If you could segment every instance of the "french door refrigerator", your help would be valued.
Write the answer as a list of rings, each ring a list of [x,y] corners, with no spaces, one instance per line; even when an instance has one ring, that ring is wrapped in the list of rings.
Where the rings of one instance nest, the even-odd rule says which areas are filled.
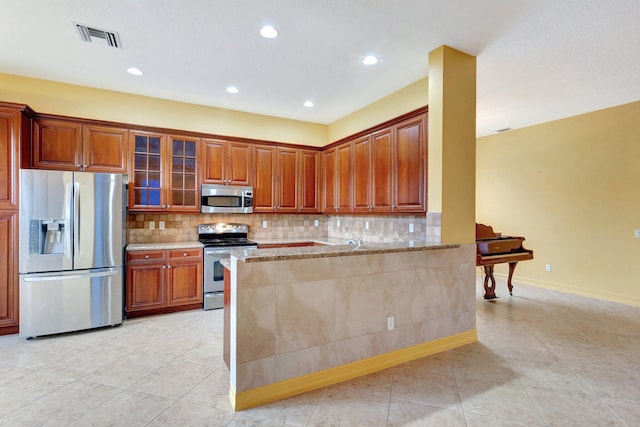
[[[20,336],[26,338],[121,324],[123,316],[123,254],[125,210],[123,175],[114,174],[22,169],[20,173],[19,264]]]

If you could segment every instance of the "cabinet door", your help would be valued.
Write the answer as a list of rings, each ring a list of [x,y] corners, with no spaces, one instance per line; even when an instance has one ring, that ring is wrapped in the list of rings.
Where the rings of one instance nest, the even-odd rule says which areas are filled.
[[[165,287],[166,289],[166,266],[164,262],[159,263],[151,262],[149,263],[130,263],[127,267],[126,298],[126,310],[130,312],[161,308],[166,307]]]
[[[203,172],[202,176],[203,182],[216,184],[239,185],[250,185],[251,149],[251,144],[239,142],[213,139],[202,139],[202,146]]]
[[[20,124],[20,113],[16,111],[0,110],[0,209],[18,209],[18,199],[17,194],[19,175],[19,162]]]
[[[395,153],[396,157],[395,166],[395,193],[396,199],[393,206],[394,211],[403,211],[422,212],[426,210],[425,198],[426,178],[425,174],[426,154],[426,115],[421,116],[407,120],[394,126],[395,134]]]
[[[126,129],[103,126],[87,125],[83,125],[83,170],[90,172],[128,173],[128,130]]]
[[[370,166],[371,178],[371,210],[377,212],[392,212],[392,206],[394,177],[393,172],[393,145],[391,129],[386,129],[376,133],[371,136],[371,162]]]
[[[336,193],[336,185],[337,181],[336,177],[337,173],[337,150],[333,148],[322,153],[323,161],[323,184],[324,190],[323,205],[322,209],[323,213],[335,213],[337,206]]]
[[[353,179],[354,197],[353,212],[366,212],[370,211],[372,207],[371,198],[371,172],[370,168],[371,164],[371,137],[368,135],[354,140],[353,143],[354,162],[353,171]]]
[[[227,184],[227,166],[227,141],[211,139],[202,139],[202,154],[203,168],[202,181],[206,183],[221,184]]]
[[[351,143],[348,143],[337,147],[337,192],[336,196],[337,202],[337,211],[343,213],[352,211],[353,201],[352,163],[353,153],[353,147]]]
[[[299,211],[306,213],[314,213],[319,211],[319,164],[320,156],[318,151],[300,150],[300,167],[299,190]]]
[[[228,184],[235,185],[251,185],[251,144],[239,142],[229,141],[227,147],[227,154],[228,170],[226,175]]]
[[[299,162],[299,150],[286,148],[277,148],[277,175],[278,189],[276,197],[277,203],[277,211],[294,213],[299,211],[298,200]]]
[[[131,131],[130,136],[130,144],[132,163],[132,173],[130,177],[129,192],[129,207],[133,210],[147,210],[158,211],[166,208],[165,191],[166,185],[163,179],[164,168],[163,161],[165,154],[165,135],[139,131]]]
[[[254,205],[253,212],[274,212],[276,209],[276,184],[275,180],[276,176],[276,147],[270,146],[254,145],[252,149],[253,165],[254,174],[253,179]]]
[[[17,263],[18,259],[17,255],[18,251],[17,243],[18,239],[18,213],[14,211],[12,212],[6,212],[0,211],[0,327],[18,326],[18,312],[19,308],[18,291],[18,267]]]
[[[171,262],[168,269],[168,274],[169,278],[167,292],[167,307],[181,305],[203,303],[203,297],[202,258],[201,260],[188,262]]]
[[[169,163],[168,172],[169,182],[168,189],[168,208],[171,211],[190,212],[200,212],[200,187],[198,178],[197,155],[199,151],[199,139],[187,138],[176,136],[169,136],[169,142],[168,159]]]
[[[80,170],[82,167],[82,126],[80,123],[43,119],[36,119],[34,122],[33,139],[33,155],[32,164],[34,168],[39,169],[74,170]]]

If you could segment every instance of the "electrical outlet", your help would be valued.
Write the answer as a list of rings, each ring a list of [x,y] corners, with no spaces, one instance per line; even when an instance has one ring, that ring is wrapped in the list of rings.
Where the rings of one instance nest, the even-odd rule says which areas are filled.
[[[409,233],[413,233],[414,231],[414,225],[413,223],[409,223]]]
[[[336,221],[336,226],[339,227],[340,227],[340,221],[338,218]]]
[[[366,221],[365,224],[365,230],[368,230],[369,228],[369,221]]]
[[[154,221],[150,221],[148,225],[149,229],[151,230],[155,229],[155,223]]]
[[[316,219],[314,222],[314,226],[317,227],[319,227],[319,220]]]
[[[159,221],[159,229],[161,230],[165,229],[165,222],[163,221]]]
[[[267,220],[263,220],[262,225],[262,227],[266,229],[268,225],[268,224]]]
[[[551,272],[552,268],[551,264],[547,264],[545,265],[545,269],[547,272]]]
[[[389,316],[387,319],[387,329],[389,330],[393,330],[394,328],[394,316]]]

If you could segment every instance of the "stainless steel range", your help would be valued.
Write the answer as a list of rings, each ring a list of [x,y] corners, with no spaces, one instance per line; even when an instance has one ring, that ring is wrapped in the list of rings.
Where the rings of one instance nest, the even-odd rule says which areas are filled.
[[[253,249],[257,248],[257,243],[247,239],[249,226],[246,224],[230,223],[214,223],[210,224],[202,224],[198,226],[198,231],[199,241],[204,244],[204,268],[203,277],[204,299],[204,310],[223,308],[223,295],[224,285],[223,278],[224,268],[219,261],[230,258],[230,252],[237,249]]]

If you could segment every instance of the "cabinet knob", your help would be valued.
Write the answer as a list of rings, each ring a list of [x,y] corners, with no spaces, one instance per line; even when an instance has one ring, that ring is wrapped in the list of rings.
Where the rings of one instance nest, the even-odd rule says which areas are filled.
[[[167,267],[168,266],[164,265],[163,264],[162,269],[166,269]]]
[[[149,255],[148,254],[144,256],[146,257],[144,258],[149,259]]]
[[[185,257],[189,255],[185,252],[186,253],[183,253],[184,258]]]
[[[171,265],[167,265],[166,267],[167,269],[171,269]]]

